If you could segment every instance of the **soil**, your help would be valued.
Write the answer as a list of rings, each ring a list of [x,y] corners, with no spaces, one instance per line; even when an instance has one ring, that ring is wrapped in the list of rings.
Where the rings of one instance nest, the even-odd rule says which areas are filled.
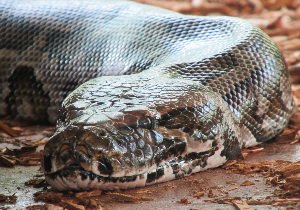
[[[218,0],[136,0],[140,2],[150,4],[170,9],[187,14],[200,15],[228,15],[241,17],[247,19],[270,35],[283,52],[291,77],[293,93],[298,106],[287,128],[277,137],[270,142],[256,147],[243,150],[242,155],[243,159],[228,162],[225,166],[195,174],[182,179],[137,189],[123,191],[103,192],[99,190],[84,192],[59,192],[52,190],[45,181],[40,169],[40,161],[43,147],[53,132],[53,126],[33,126],[26,123],[11,120],[7,117],[0,119],[0,209],[136,209],[239,209],[243,210],[250,209],[300,209],[300,73],[300,0],[228,0],[224,1]]]

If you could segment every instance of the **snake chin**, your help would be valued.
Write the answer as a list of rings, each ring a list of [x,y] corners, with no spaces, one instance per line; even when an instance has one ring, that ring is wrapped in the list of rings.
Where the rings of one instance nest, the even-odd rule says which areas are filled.
[[[46,181],[56,189],[61,191],[68,190],[88,190],[97,188],[104,190],[112,190],[133,188],[145,185],[141,183],[143,175],[137,175],[122,177],[110,177],[98,175],[90,171],[85,170],[81,166],[77,165],[71,165],[62,169],[50,174],[46,174]]]

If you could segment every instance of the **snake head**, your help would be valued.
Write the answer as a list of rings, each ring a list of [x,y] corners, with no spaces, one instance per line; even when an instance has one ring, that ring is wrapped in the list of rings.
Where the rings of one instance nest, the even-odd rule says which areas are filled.
[[[234,154],[239,152],[240,145],[234,135],[228,136],[230,144],[223,144],[226,139],[220,133],[225,130],[229,118],[224,120],[222,111],[213,96],[207,92],[199,91],[199,86],[195,86],[193,82],[165,78],[153,79],[140,76],[128,75],[121,79],[114,77],[103,77],[95,79],[84,84],[67,97],[63,104],[55,133],[45,147],[43,162],[43,166],[48,183],[60,190],[71,189],[89,189],[94,188],[109,189],[130,188],[181,177],[201,169],[214,166],[217,159],[219,164],[224,163],[228,157],[220,151],[229,146]],[[215,154],[217,158],[211,158]]]
[[[127,113],[122,117],[109,120],[96,125],[91,124],[79,125],[73,124],[58,132],[52,136],[45,148],[43,166],[46,173],[51,174],[71,166],[74,168],[75,166],[83,170],[90,171],[97,175],[106,176],[114,176],[116,177],[127,176],[138,173],[142,165],[146,166],[149,161],[153,156],[153,152],[150,144],[157,144],[163,141],[163,137],[153,129],[155,125],[154,118],[149,116],[145,117],[138,116],[132,113]],[[103,117],[107,118],[109,116],[105,115]],[[131,170],[135,168],[137,170]]]

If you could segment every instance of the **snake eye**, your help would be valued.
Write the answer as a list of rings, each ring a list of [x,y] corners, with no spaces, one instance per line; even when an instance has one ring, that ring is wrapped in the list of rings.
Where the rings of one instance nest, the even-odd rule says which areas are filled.
[[[110,175],[112,174],[113,170],[111,163],[107,158],[101,158],[99,161],[98,170],[99,168],[100,173]]]
[[[138,127],[141,128],[150,129],[154,129],[156,127],[156,123],[155,119],[154,119],[151,117],[146,117],[144,118],[139,120],[138,123]]]

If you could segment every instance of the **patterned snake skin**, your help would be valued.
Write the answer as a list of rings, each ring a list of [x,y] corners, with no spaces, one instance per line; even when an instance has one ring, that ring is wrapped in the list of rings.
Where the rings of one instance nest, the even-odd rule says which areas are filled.
[[[77,0],[67,1],[1,0],[0,5],[0,115],[10,115],[39,122],[57,122],[56,132],[45,146],[43,162],[43,167],[47,182],[59,190],[76,190],[97,188],[104,189],[123,189],[143,186],[179,178],[209,168],[220,166],[228,160],[239,157],[241,148],[252,146],[271,139],[286,126],[294,108],[289,79],[283,59],[278,49],[263,32],[245,21],[237,18],[223,17],[204,17],[186,16],[157,8],[124,1],[83,1]]]

